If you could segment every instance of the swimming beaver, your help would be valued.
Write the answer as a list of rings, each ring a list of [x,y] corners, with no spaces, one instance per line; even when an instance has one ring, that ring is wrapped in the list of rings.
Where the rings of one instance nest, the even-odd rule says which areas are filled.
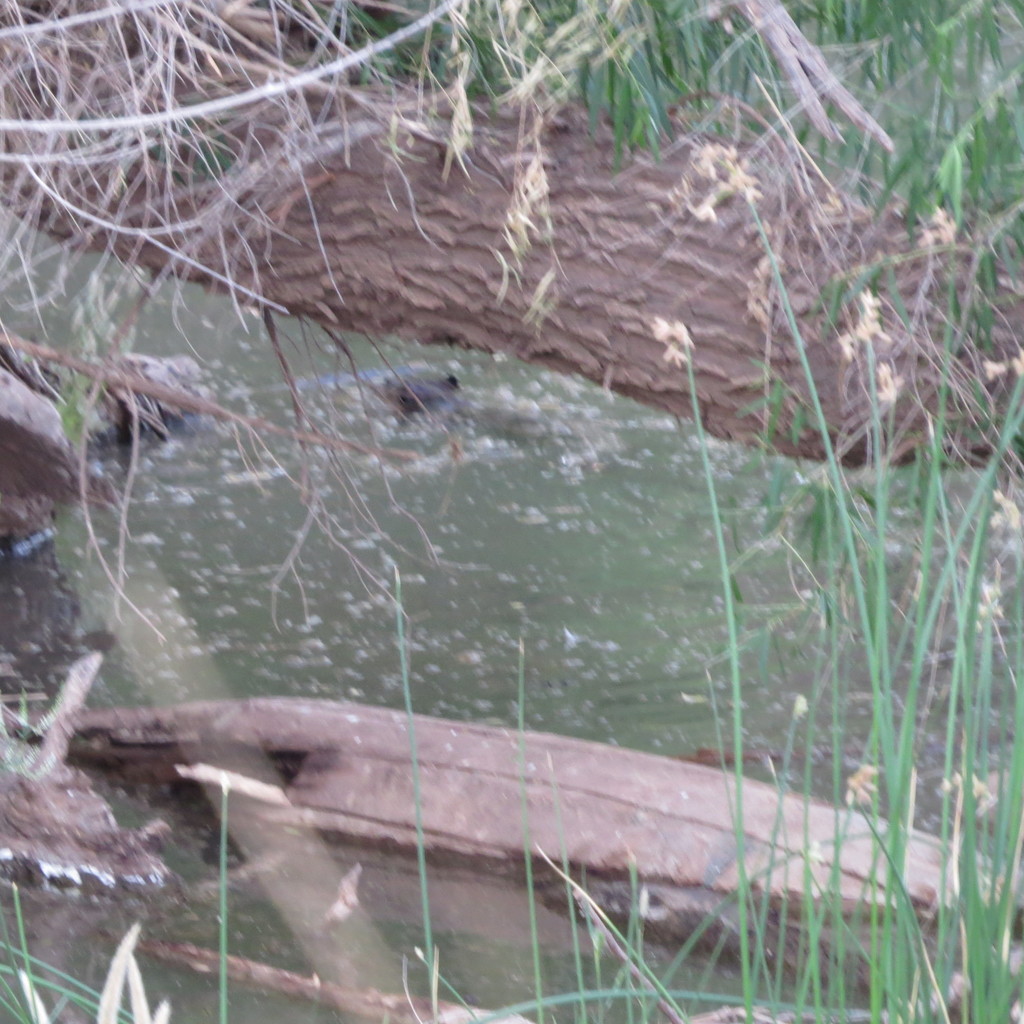
[[[433,379],[412,377],[398,378],[383,385],[378,389],[381,396],[391,404],[400,415],[408,416],[423,412],[443,410],[452,408],[456,401],[453,393],[459,389],[459,381],[453,374],[443,378]]]

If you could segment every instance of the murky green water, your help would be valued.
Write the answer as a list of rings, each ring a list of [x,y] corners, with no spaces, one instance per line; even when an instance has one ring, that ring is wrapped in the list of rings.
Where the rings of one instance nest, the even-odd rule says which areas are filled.
[[[693,429],[572,380],[465,354],[386,348],[386,359],[460,377],[466,407],[451,417],[400,419],[352,387],[303,390],[308,416],[358,442],[418,452],[412,461],[393,463],[362,455],[329,458],[277,438],[255,439],[224,426],[142,446],[136,467],[125,451],[100,453],[107,473],[133,484],[124,523],[108,512],[93,513],[96,551],[80,514],[61,520],[54,567],[46,553],[20,564],[0,564],[0,601],[7,601],[0,638],[12,674],[47,690],[74,654],[98,642],[110,648],[92,703],[156,703],[262,695],[337,697],[400,708],[403,699],[392,594],[396,567],[401,577],[415,709],[428,715],[511,724],[517,721],[520,643],[524,651],[525,721],[534,728],[677,755],[718,744],[714,707],[727,708],[729,689],[721,580],[699,449]],[[712,441],[714,473],[743,601],[745,654],[743,700],[752,745],[783,746],[797,693],[812,693],[819,646],[787,548],[766,536],[766,498],[779,474],[793,490],[800,467]],[[194,350],[227,405],[280,423],[292,423],[290,398],[255,319],[248,334],[223,301],[190,291],[187,309],[161,300],[143,315],[134,348],[158,355]],[[442,962],[455,985],[484,1005],[513,1002],[534,992],[524,898],[510,911],[508,885],[441,879],[437,908],[491,904],[510,932],[482,941],[465,916],[449,914],[441,931]],[[359,967],[352,982],[395,988],[401,961],[423,937],[409,925],[419,911],[408,880],[388,888],[408,867],[388,873],[366,854],[376,900],[363,896],[373,920],[348,940]],[[232,948],[299,969],[308,966],[282,916],[243,884],[233,893]],[[215,940],[215,903],[198,899],[183,908],[120,906],[108,926],[114,931],[139,909],[155,932],[212,946]],[[172,863],[197,880],[213,873],[207,826],[169,803],[161,809],[176,822]],[[550,914],[541,922],[549,989],[572,987],[574,972],[565,920]],[[322,343],[293,328],[287,347],[297,378],[347,369]],[[179,979],[175,1002],[194,1005],[175,1020],[207,1019],[210,995]],[[247,1002],[244,1020],[281,1020],[279,1002]],[[361,367],[381,364],[369,344],[352,343]],[[157,988],[181,976],[153,968]]]
[[[713,660],[724,642],[720,576],[697,441],[691,428],[573,380],[479,357],[387,348],[389,361],[459,375],[466,408],[451,417],[401,420],[351,387],[301,392],[310,417],[352,439],[420,453],[411,463],[302,455],[291,441],[265,437],[257,444],[225,426],[142,447],[122,534],[116,516],[97,511],[92,522],[107,568],[102,568],[79,515],[64,519],[57,542],[58,561],[83,607],[80,629],[108,629],[117,637],[95,700],[161,702],[219,695],[286,694],[345,697],[398,707],[401,689],[391,591],[396,566],[401,574],[416,706],[425,713],[514,723],[520,639],[525,647],[526,718],[531,726],[653,750],[686,751],[712,720],[705,698],[727,675]],[[135,349],[159,354],[195,349],[224,400],[252,414],[289,424],[290,399],[257,326],[247,336],[228,307],[205,295],[189,294],[190,310],[175,311],[182,333],[172,329],[171,309],[152,309],[139,328]],[[712,443],[715,476],[734,554],[762,542],[765,497],[774,463],[738,448]],[[741,578],[751,612],[768,603],[785,639],[785,617],[800,610],[783,555],[771,544],[754,556]],[[751,704],[787,714],[795,691],[776,685],[774,655],[748,694]],[[292,369],[302,379],[340,368],[331,353],[298,339]],[[101,454],[106,470],[123,484],[130,460],[126,451]],[[117,605],[106,571],[122,579],[127,599]],[[381,364],[366,344],[355,348],[361,366]],[[303,483],[315,497],[312,514],[302,500]]]

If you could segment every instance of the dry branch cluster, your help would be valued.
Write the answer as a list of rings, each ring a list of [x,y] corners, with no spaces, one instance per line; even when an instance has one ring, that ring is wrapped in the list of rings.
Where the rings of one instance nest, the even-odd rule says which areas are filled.
[[[357,109],[362,127],[350,123],[342,97],[348,90],[347,73],[368,59],[368,53],[351,53],[343,42],[344,24],[327,23],[309,2],[254,4],[246,2],[143,0],[109,5],[99,0],[71,0],[65,3],[4,3],[0,17],[0,156],[9,221],[5,234],[17,244],[5,247],[0,266],[12,277],[37,242],[30,229],[40,228],[85,249],[112,249],[131,262],[145,247],[163,255],[164,262],[188,274],[202,251],[221,251],[225,264],[212,274],[226,284],[235,260],[256,267],[261,258],[251,241],[275,229],[285,183],[302,182],[305,168],[321,154],[344,147],[346,139],[387,123],[391,112],[363,103]]]
[[[28,229],[40,227],[85,249],[111,248],[130,262],[146,247],[163,255],[142,262],[163,263],[187,275],[202,268],[223,285],[259,279],[260,240],[279,230],[293,204],[306,198],[313,167],[323,158],[347,152],[368,135],[394,134],[397,123],[425,132],[423,89],[403,108],[391,91],[350,90],[349,78],[358,72],[366,81],[371,58],[449,18],[458,37],[465,0],[446,0],[424,14],[385,4],[380,8],[405,19],[404,27],[354,53],[345,42],[353,8],[345,1],[326,11],[307,0],[188,0],[135,0],[111,5],[102,0],[8,0],[0,8],[0,158],[12,222],[5,233],[17,243],[0,254],[0,272],[18,273],[14,253],[24,260],[34,241]],[[801,103],[826,135],[838,135],[821,106],[830,99],[862,129],[886,140],[884,133],[843,89],[776,0],[711,5],[706,14],[719,18],[728,8],[748,21],[775,55]],[[472,138],[471,116],[460,72],[446,96],[440,146],[453,142],[460,151]],[[530,98],[546,89],[526,69],[515,96]],[[210,251],[222,257],[211,266]]]
[[[856,462],[866,457],[865,435],[874,407],[893,413],[892,450],[909,451],[927,435],[927,411],[944,385],[943,312],[954,244],[943,240],[915,247],[895,212],[874,221],[825,186],[795,142],[770,130],[753,142],[740,130],[733,175],[720,160],[712,179],[687,164],[707,148],[692,137],[664,150],[660,168],[641,158],[625,169],[594,154],[608,140],[537,105],[470,117],[464,81],[457,72],[452,92],[384,83],[354,86],[349,77],[385,50],[447,18],[455,41],[465,0],[446,0],[380,41],[351,52],[345,44],[347,5],[334,6],[331,20],[309,1],[137,0],[107,7],[99,0],[46,4],[27,1],[0,6],[0,150],[9,245],[0,252],[0,285],[7,287],[37,255],[47,234],[76,249],[104,250],[131,264],[216,285],[241,300],[368,334],[394,332],[497,351],[579,374],[653,405],[688,416],[692,405],[685,362],[651,335],[654,322],[682,323],[692,339],[699,402],[713,434],[750,441],[771,421],[779,428],[768,440],[782,451],[821,456],[784,293],[813,353],[810,366],[830,427]],[[831,102],[865,132],[888,139],[837,81],[776,0],[711,5],[708,16],[741,15],[761,37],[819,129],[835,135],[821,103]],[[990,385],[967,344],[955,389],[970,398]],[[993,367],[1018,355],[1009,315],[989,359]],[[826,311],[825,285],[850,286],[837,311]],[[876,303],[879,265],[898,299]],[[768,404],[775,379],[782,383],[782,418]],[[691,195],[674,195],[672,177],[691,182]],[[741,188],[736,173],[760,184]],[[756,205],[765,227],[754,231]]]

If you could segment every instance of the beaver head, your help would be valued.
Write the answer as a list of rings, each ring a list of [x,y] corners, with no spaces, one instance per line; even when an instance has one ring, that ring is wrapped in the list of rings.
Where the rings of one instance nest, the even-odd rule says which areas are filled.
[[[453,393],[459,389],[459,381],[453,374],[439,379],[405,378],[388,385],[383,389],[384,395],[400,414],[408,415],[450,407],[453,401]]]

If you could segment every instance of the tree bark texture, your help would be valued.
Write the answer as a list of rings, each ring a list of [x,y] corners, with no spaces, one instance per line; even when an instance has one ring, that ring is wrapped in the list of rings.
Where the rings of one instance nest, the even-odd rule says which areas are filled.
[[[857,464],[873,456],[869,426],[874,408],[883,412],[885,454],[901,459],[925,440],[943,379],[965,403],[953,412],[968,433],[995,408],[992,392],[1010,381],[979,387],[981,355],[962,341],[953,360],[943,355],[941,333],[951,274],[965,274],[956,245],[911,239],[896,210],[879,217],[836,192],[783,140],[770,136],[738,153],[705,137],[690,136],[654,156],[617,157],[606,131],[593,132],[580,112],[567,110],[540,125],[521,113],[476,117],[474,143],[459,159],[432,132],[368,121],[350,125],[297,161],[267,159],[213,231],[165,233],[163,248],[123,237],[113,243],[123,257],[161,270],[168,267],[167,243],[212,271],[174,260],[176,273],[223,288],[223,277],[289,312],[336,329],[504,354],[591,381],[676,416],[691,417],[690,358],[701,422],[716,437],[769,446],[785,454],[821,459],[826,451],[807,377],[812,377],[829,437],[847,463]],[[1020,299],[1011,297],[988,359],[1010,358],[1018,352],[1013,330]],[[151,203],[120,204],[121,224],[143,228],[155,222]],[[55,217],[48,230],[82,240],[77,227]],[[845,301],[827,309],[837,281],[851,286]],[[187,201],[198,211],[205,200],[199,189]],[[874,312],[863,303],[876,290],[880,300]],[[883,271],[863,289],[869,266]]]

